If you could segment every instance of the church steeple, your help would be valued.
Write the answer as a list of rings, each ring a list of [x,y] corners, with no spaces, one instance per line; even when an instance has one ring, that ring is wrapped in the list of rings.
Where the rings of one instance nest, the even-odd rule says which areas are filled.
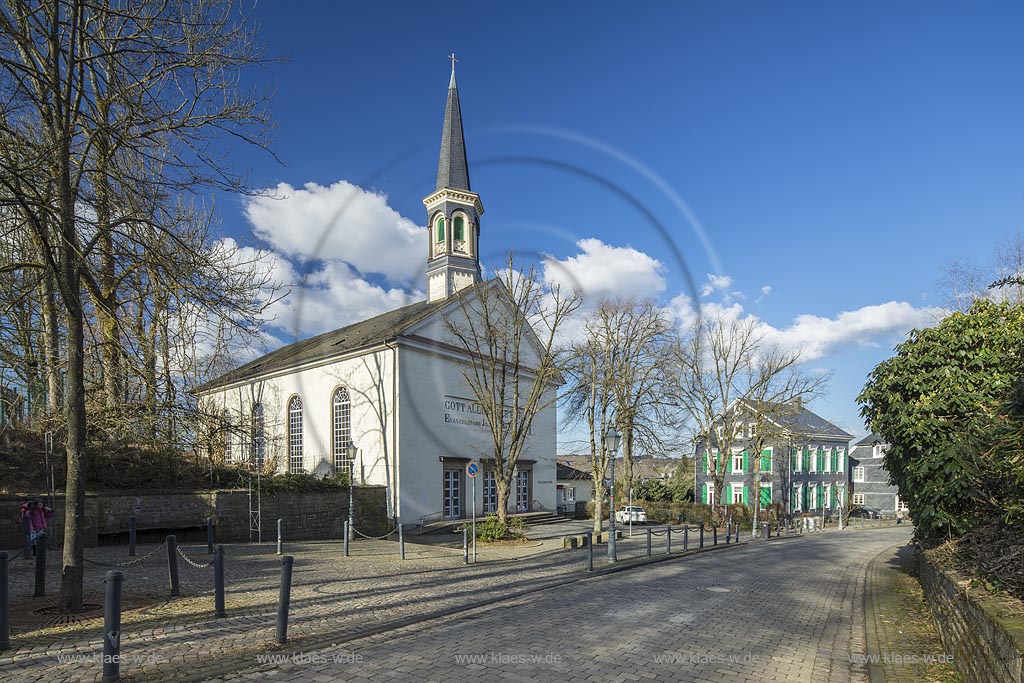
[[[452,68],[444,120],[437,177],[436,190],[446,188],[471,190],[461,116],[461,112],[455,73],[455,60],[452,54]]]
[[[462,288],[482,281],[478,252],[479,218],[484,212],[479,196],[471,190],[462,124],[461,111],[455,76],[455,53],[448,56],[452,61],[452,70],[447,96],[435,192],[424,199],[428,220],[428,247],[427,282],[428,300],[432,302],[447,298]]]

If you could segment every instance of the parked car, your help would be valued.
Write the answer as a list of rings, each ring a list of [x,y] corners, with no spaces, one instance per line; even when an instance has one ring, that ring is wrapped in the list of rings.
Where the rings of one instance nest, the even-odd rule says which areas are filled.
[[[647,514],[643,507],[637,506],[624,506],[615,512],[615,518],[618,523],[630,523],[628,522],[647,524]]]
[[[877,519],[881,517],[881,511],[877,509],[864,506],[857,506],[850,509],[848,516],[850,518],[858,518]]]

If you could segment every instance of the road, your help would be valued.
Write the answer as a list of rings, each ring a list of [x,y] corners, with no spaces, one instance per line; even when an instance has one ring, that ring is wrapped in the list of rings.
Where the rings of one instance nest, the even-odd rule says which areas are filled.
[[[663,562],[531,594],[524,597],[316,651],[279,653],[247,669],[211,681],[273,680],[278,681],[434,681],[446,683],[487,680],[527,682],[633,681],[789,681],[859,683],[865,680],[863,665],[852,661],[864,653],[864,578],[868,562],[883,549],[910,540],[910,527],[837,533],[766,543]]]

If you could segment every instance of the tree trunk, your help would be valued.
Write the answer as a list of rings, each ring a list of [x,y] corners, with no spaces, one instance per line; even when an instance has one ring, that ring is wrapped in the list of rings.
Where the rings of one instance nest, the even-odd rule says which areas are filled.
[[[495,476],[495,482],[497,505],[497,516],[502,523],[508,524],[508,501],[510,496],[511,482],[511,474],[504,476]]]
[[[56,306],[53,276],[51,272],[46,272],[40,281],[40,294],[43,331],[43,351],[46,376],[48,387],[47,405],[48,429],[52,428],[52,421],[57,417],[61,410],[63,402],[63,387],[60,371],[60,334]]]
[[[603,481],[595,480],[594,485],[595,495],[593,500],[594,504],[593,530],[595,535],[600,534],[603,528],[603,509],[604,511],[603,501],[604,497],[603,492]]]

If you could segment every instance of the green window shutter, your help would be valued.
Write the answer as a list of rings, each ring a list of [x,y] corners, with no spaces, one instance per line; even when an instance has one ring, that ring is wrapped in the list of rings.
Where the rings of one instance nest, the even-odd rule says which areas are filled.
[[[743,458],[742,462],[743,466],[743,472],[750,472],[749,459],[749,454],[748,450],[744,450],[742,453]]]
[[[708,484],[704,483],[701,490],[701,504],[707,504],[708,500],[707,499]]]
[[[771,498],[771,487],[762,487],[760,490],[760,506],[765,507],[770,506],[772,501]]]
[[[766,472],[770,471],[772,469],[771,458],[771,449],[763,449],[761,456],[761,460],[760,467],[761,471]]]
[[[744,505],[749,505],[748,496],[748,486],[743,484],[742,493],[742,500]]]
[[[805,473],[810,470],[810,452],[809,448],[805,447],[802,452],[802,469]]]
[[[796,471],[798,468],[798,457],[796,448],[791,448],[790,457],[790,467],[791,471]]]

